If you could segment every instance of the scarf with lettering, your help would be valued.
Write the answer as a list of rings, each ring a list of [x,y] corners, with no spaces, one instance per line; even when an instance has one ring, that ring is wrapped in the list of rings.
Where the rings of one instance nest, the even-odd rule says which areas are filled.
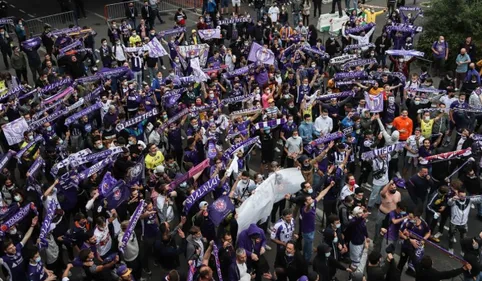
[[[78,120],[83,116],[87,115],[94,111],[99,109],[102,108],[102,103],[100,102],[96,102],[96,103],[90,106],[85,108],[78,112],[68,117],[65,121],[65,125],[68,126]]]
[[[184,204],[184,208],[183,210],[185,214],[187,214],[193,205],[199,200],[203,198],[209,193],[212,191],[214,191],[221,181],[220,182],[219,175],[215,177],[210,179],[198,188],[189,196],[185,199]]]
[[[355,72],[343,72],[335,73],[334,76],[334,80],[349,79],[363,79],[368,77],[368,73],[364,71],[359,71]]]
[[[227,161],[232,158],[232,155],[238,150],[245,147],[255,144],[259,141],[259,136],[255,136],[257,137],[250,138],[246,140],[232,146],[226,150],[225,151],[223,154],[222,159],[225,159],[223,160]]]
[[[245,109],[234,111],[230,113],[230,117],[236,117],[240,116],[251,115],[259,113],[263,110],[262,109],[261,107],[255,107],[253,108]]]
[[[44,141],[44,139],[42,135],[37,135],[34,139],[34,140],[30,142],[23,148],[16,153],[15,158],[19,161],[17,162],[21,163],[21,159],[24,153],[34,145],[38,142],[40,141]]]
[[[366,32],[367,31],[373,28],[373,27],[377,25],[374,23],[368,23],[368,24],[355,27],[348,29],[345,30],[345,34],[347,35],[351,34],[360,33],[364,31]]]
[[[375,149],[371,151],[364,152],[361,157],[362,160],[367,161],[371,160],[381,155],[384,155],[392,153],[390,152],[395,152],[403,150],[406,144],[405,142],[398,142],[398,143],[391,145],[386,146],[381,148]]]
[[[13,150],[9,150],[6,154],[3,155],[0,161],[0,171],[4,168],[11,159],[13,156],[17,154],[17,152]]]
[[[40,241],[39,245],[39,249],[47,248],[48,244],[46,238],[50,231],[52,231],[51,227],[52,221],[55,215],[55,212],[57,208],[57,205],[55,200],[50,200],[48,207],[46,211],[46,215],[42,224],[40,231],[39,239]]]
[[[285,124],[287,121],[287,119],[283,118],[278,118],[280,119],[275,119],[266,121],[262,121],[255,124],[252,128],[252,132],[254,132],[257,130],[267,128],[273,128],[277,126]]]
[[[304,151],[305,149],[309,155],[313,152],[314,147],[322,144],[330,142],[336,139],[344,137],[344,136],[352,133],[353,129],[352,127],[348,127],[343,130],[344,131],[339,131],[322,136],[312,141],[308,144],[304,146]]]
[[[16,96],[20,94],[20,93],[25,91],[25,90],[23,86],[18,86],[8,90],[10,91],[8,91],[6,94],[0,97],[0,102],[4,102],[8,97],[12,96]]]
[[[406,57],[404,56],[417,57],[424,57],[424,52],[422,52],[414,50],[386,50],[385,53],[392,56],[401,56]]]
[[[358,66],[362,66],[366,65],[375,64],[377,63],[377,60],[374,58],[370,58],[366,59],[360,59],[347,62],[341,66],[344,71],[348,71],[350,68]]]
[[[333,98],[337,98],[337,99],[349,97],[353,97],[355,96],[355,92],[353,91],[344,91],[344,92],[328,94],[322,95],[317,97],[316,99],[322,101],[329,100]]]
[[[3,237],[8,230],[13,226],[25,218],[31,210],[35,212],[36,212],[36,209],[34,203],[30,203],[23,207],[10,218],[6,221],[0,226],[0,237]]]
[[[130,218],[128,226],[124,233],[122,237],[121,243],[119,246],[119,251],[124,254],[125,249],[137,223],[143,213],[144,210],[147,204],[146,204],[144,200],[140,200],[139,204],[138,205],[133,214],[131,214],[131,218]]]
[[[116,126],[116,131],[119,132],[120,132],[126,128],[130,127],[139,123],[151,117],[155,116],[159,114],[159,110],[156,108],[154,108],[150,111],[145,113],[134,117],[124,122],[120,123]]]
[[[356,44],[348,45],[344,48],[344,52],[348,52],[348,51],[360,49],[365,48],[375,48],[375,45],[372,43],[367,43],[363,44]]]
[[[175,123],[178,120],[189,113],[189,109],[187,107],[180,112],[171,118],[170,118],[163,124],[159,127],[158,132],[163,134],[165,129],[169,127],[170,125]]]
[[[38,90],[38,94],[41,95],[65,85],[71,85],[72,83],[72,79],[70,78],[65,78],[67,79],[63,79],[48,85]]]
[[[347,86],[352,85],[357,83],[364,84],[374,85],[375,83],[379,83],[375,80],[359,80],[357,81],[339,81],[335,82],[335,87],[343,86]]]

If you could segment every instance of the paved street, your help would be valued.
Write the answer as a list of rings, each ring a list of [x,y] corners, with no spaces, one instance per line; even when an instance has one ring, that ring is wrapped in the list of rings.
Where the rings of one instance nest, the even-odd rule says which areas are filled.
[[[57,0],[37,0],[33,1],[29,0],[9,0],[9,15],[28,19],[45,16],[51,14],[60,13],[60,8]],[[90,0],[84,1],[87,12],[87,19],[83,19],[79,20],[79,26],[87,25],[95,29],[98,33],[96,46],[100,46],[100,38],[107,38],[107,28],[104,17],[104,5],[115,2],[106,0]],[[440,270],[446,270],[458,267],[458,263],[452,259],[448,258],[439,251],[428,245],[425,252],[433,258],[435,267]],[[469,231],[468,236],[476,236],[480,230],[480,223],[475,216],[475,210],[472,210],[469,220]],[[168,23],[160,25],[156,19],[156,30],[164,30],[172,27],[171,23],[174,12],[167,12],[163,19]],[[150,280],[157,281],[164,280],[164,271],[158,267],[151,267],[153,270],[153,274]],[[198,15],[191,12],[187,12],[188,20],[188,30],[195,25]],[[373,237],[374,221],[373,215],[369,219],[368,225],[371,237]],[[273,250],[267,253],[271,266],[274,259],[275,251],[275,246],[271,243]],[[374,0],[366,4],[384,6],[386,2],[385,0]],[[259,156],[253,158],[251,168],[256,170],[259,166]],[[326,4],[322,6],[322,13],[328,13],[331,9],[331,4]],[[447,231],[442,239],[441,246],[447,247]],[[381,27],[385,20],[383,16],[379,16],[377,22]],[[340,273],[338,277],[341,280],[346,280],[348,276],[344,273]],[[254,9],[249,8],[248,11],[254,19],[256,15]],[[317,232],[315,245],[318,245],[321,235]],[[402,279],[404,281],[414,279],[403,274]],[[380,34],[380,28],[376,29],[374,39]],[[0,70],[6,69],[0,59]],[[315,19],[312,15],[310,19],[312,24],[316,24]],[[454,252],[460,253],[460,247],[457,245]],[[164,58],[167,67],[168,61]],[[242,9],[248,8],[246,4]],[[438,85],[438,80],[433,84]],[[174,5],[171,10],[175,10]],[[186,267],[182,267],[184,272]],[[418,69],[412,69],[414,72]],[[405,198],[408,195],[404,194]]]

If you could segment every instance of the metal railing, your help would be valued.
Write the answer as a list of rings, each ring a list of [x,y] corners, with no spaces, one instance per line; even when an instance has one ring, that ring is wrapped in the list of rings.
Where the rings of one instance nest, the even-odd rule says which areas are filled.
[[[106,21],[121,20],[126,18],[126,12],[129,3],[133,3],[138,13],[138,17],[142,16],[141,15],[141,10],[144,5],[142,1],[134,0],[136,1],[114,3],[112,4],[108,4],[104,6],[104,16]],[[173,12],[177,11],[178,8],[182,8],[188,10],[196,11],[196,9],[201,9],[202,7],[203,0],[162,0],[157,4],[158,10],[161,14],[166,13]]]
[[[53,29],[59,29],[66,28],[72,25],[78,26],[78,22],[76,17],[73,11],[68,12],[60,13],[42,17],[26,20],[24,20],[24,24],[26,31],[26,33],[33,37],[41,35],[44,30],[45,25],[49,25]]]

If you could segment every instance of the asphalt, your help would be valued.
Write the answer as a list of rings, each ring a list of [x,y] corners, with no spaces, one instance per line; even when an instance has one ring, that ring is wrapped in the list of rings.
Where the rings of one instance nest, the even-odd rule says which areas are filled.
[[[56,0],[38,0],[34,1],[28,0],[8,0],[9,6],[8,15],[26,19],[40,18],[61,12],[59,4]],[[79,20],[79,26],[87,25],[95,29],[98,34],[96,46],[100,46],[100,39],[107,37],[107,28],[104,16],[104,5],[115,3],[115,1],[97,0],[84,1],[87,17],[88,18]],[[448,270],[461,266],[458,262],[448,257],[438,250],[428,245],[426,248],[426,254],[430,255],[434,261],[434,267],[440,270]],[[165,24],[160,24],[156,19],[156,31],[172,28],[172,18],[177,7],[167,3],[163,5],[169,9],[162,11],[164,15]],[[477,219],[475,210],[472,210],[469,217],[469,228],[468,236],[477,236],[480,230],[479,223]],[[155,281],[164,280],[166,271],[159,267],[151,266],[153,271],[151,276],[144,275],[150,280]],[[188,29],[196,23],[198,14],[187,10],[188,22]],[[266,252],[267,259],[272,266],[276,252],[274,244],[270,243],[273,250]],[[259,150],[256,156],[252,157],[251,168],[258,169],[259,165]],[[370,237],[373,237],[374,225],[374,220],[373,215],[369,219],[368,226]],[[370,5],[385,6],[385,0],[374,0],[366,2]],[[251,14],[253,18],[256,16],[256,11],[243,3],[242,10],[246,10]],[[322,5],[322,13],[328,13],[331,9],[331,3]],[[337,273],[338,280],[347,280],[349,276],[345,273]],[[439,244],[443,247],[447,247],[447,231]],[[318,210],[319,220],[317,220],[318,230],[322,229],[320,222],[322,215],[322,209]],[[377,23],[382,27],[385,20],[383,16],[377,17]],[[321,236],[318,232],[315,237],[315,245],[320,244]],[[413,278],[402,274],[402,281],[413,280]],[[460,253],[460,248],[458,242],[455,248],[455,253]],[[309,22],[316,25],[315,19],[312,15]],[[374,38],[380,34],[380,28],[376,29]],[[4,70],[3,60],[0,60],[0,70]],[[179,271],[186,272],[186,266],[183,266]],[[417,71],[418,67],[416,65],[412,71]],[[438,85],[438,80],[435,79],[434,84]],[[459,236],[456,240],[460,241]],[[186,262],[180,262],[184,265]],[[320,34],[323,38],[324,34]],[[275,157],[279,157],[278,153]]]

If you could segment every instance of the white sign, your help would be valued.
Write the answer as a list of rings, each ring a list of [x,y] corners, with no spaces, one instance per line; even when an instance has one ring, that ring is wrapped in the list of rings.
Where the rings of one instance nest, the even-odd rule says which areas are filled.
[[[332,32],[336,33],[340,31],[342,28],[342,24],[348,21],[349,17],[348,16],[344,14],[341,18],[339,17],[338,13],[332,14],[326,13],[328,14],[321,14],[318,20],[317,29],[321,32]]]
[[[10,146],[13,145],[17,144],[23,141],[24,139],[24,132],[28,130],[28,125],[23,116],[22,118],[17,119],[2,126],[3,131],[7,141]]]

